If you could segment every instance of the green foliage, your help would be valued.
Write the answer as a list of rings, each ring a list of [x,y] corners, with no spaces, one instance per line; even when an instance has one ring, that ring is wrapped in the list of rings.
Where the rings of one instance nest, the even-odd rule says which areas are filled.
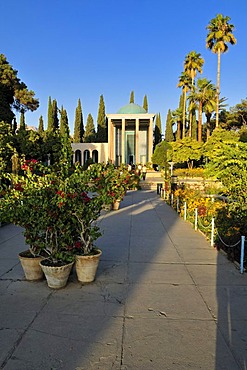
[[[0,124],[0,173],[4,171],[12,169],[11,168],[11,158],[14,153],[14,139],[11,128],[11,124],[1,121]]]
[[[75,114],[74,133],[73,140],[75,143],[79,143],[83,142],[84,130],[83,119],[81,103],[80,99],[78,99],[78,103]]]
[[[96,136],[94,123],[92,115],[89,112],[87,119],[87,121],[85,129],[84,138],[84,142],[90,143],[91,142],[95,142],[96,140]]]
[[[145,95],[143,101],[143,107],[146,111],[147,113],[148,111],[148,104],[147,95]]]
[[[26,129],[25,118],[24,112],[21,112],[20,119],[20,123],[19,130],[24,130]]]
[[[168,166],[168,161],[171,160],[170,154],[171,152],[172,147],[171,144],[165,141],[163,141],[156,145],[154,152],[152,156],[152,163],[161,166],[159,167],[164,168],[167,166]]]
[[[6,58],[3,54],[0,54],[0,121],[5,121],[10,123],[14,117],[13,109],[14,109],[20,112],[24,112],[27,110],[35,111],[39,106],[39,101],[35,98],[35,94],[32,90],[28,90],[26,85],[17,76],[17,70],[14,70],[12,66],[8,62]]]
[[[33,159],[22,162],[22,175],[6,174],[3,178],[8,180],[11,186],[5,186],[0,202],[0,220],[13,223],[24,228],[24,235],[27,243],[34,254],[41,254],[46,253],[51,261],[56,262],[58,260],[67,261],[77,254],[90,254],[94,246],[94,242],[101,235],[99,227],[95,224],[105,203],[110,204],[116,199],[122,198],[130,183],[131,174],[125,169],[118,170],[112,165],[99,164],[91,165],[88,170],[83,170],[81,166],[77,166],[73,171],[69,173],[67,164],[61,163],[55,167],[45,167]]]
[[[20,157],[24,155],[27,159],[33,158],[41,160],[42,156],[42,148],[43,142],[42,138],[39,134],[38,132],[31,130],[18,130],[17,134],[15,136],[15,146],[18,153]]]
[[[58,113],[57,102],[55,99],[52,101],[51,102],[51,97],[49,97],[48,102],[48,120],[47,131],[51,132],[55,132],[59,127]]]
[[[44,133],[44,123],[42,115],[41,115],[39,119],[38,133],[41,135]]]
[[[230,112],[226,112],[226,119],[224,123],[223,122],[223,127],[230,130],[232,129],[235,130],[241,129],[246,129],[247,123],[247,99],[243,99],[242,101],[241,99],[241,103],[237,104],[233,107],[230,108]]]
[[[210,160],[214,160],[221,152],[222,154],[222,147],[223,143],[231,142],[235,143],[239,141],[239,134],[233,131],[229,131],[221,128],[219,127],[213,131],[213,133],[209,139],[203,146],[203,155],[209,159]]]
[[[171,110],[169,109],[167,114],[166,123],[165,137],[165,141],[170,142],[174,141],[174,136],[172,126],[173,125],[172,118]]]
[[[195,140],[197,140],[197,123],[195,111],[193,111],[192,114],[192,121],[191,126],[192,124],[191,131],[191,138]]]
[[[60,132],[62,148],[61,153],[60,160],[65,163],[69,163],[71,162],[72,154],[72,149],[70,135],[68,119],[66,110],[62,107],[60,112],[61,116],[60,121]]]
[[[190,76],[192,81],[192,85],[194,85],[194,82],[197,72],[202,73],[202,68],[204,64],[204,60],[201,56],[201,54],[196,52],[197,51],[192,51],[186,55],[184,63],[184,71]]]
[[[234,28],[234,25],[229,23],[229,22],[231,18],[229,16],[225,16],[225,17],[221,14],[217,14],[215,18],[211,19],[211,20],[207,27],[208,32],[206,40],[206,47],[210,49],[214,53],[218,53],[219,50],[222,54],[228,50],[228,46],[229,42],[232,45],[236,44],[236,40],[232,32],[233,32]]]
[[[134,91],[131,91],[130,95],[130,99],[129,103],[134,103]]]
[[[200,177],[205,178],[205,172],[203,168],[177,168],[173,170],[174,175],[181,177],[186,177],[195,178]]]
[[[48,100],[48,116],[47,131],[52,132],[53,130],[53,111],[51,97],[49,97]]]
[[[187,137],[183,139],[172,143],[171,142],[172,150],[171,156],[173,162],[183,164],[181,163],[187,162],[188,168],[193,168],[194,161],[197,161],[201,159],[202,153],[202,144],[197,141]]]
[[[230,199],[244,205],[247,201],[247,144],[239,142],[222,142],[218,147],[214,157],[212,156],[210,161],[207,166],[207,170],[209,175],[216,177],[221,181],[225,188],[225,193],[228,197]]]
[[[97,142],[107,142],[107,133],[106,124],[105,107],[103,95],[101,95],[99,104],[97,122],[97,132],[96,139],[97,137]]]
[[[47,130],[47,131],[44,132],[42,150],[42,154],[46,155],[50,154],[51,163],[59,163],[62,147],[61,137],[59,133],[57,132],[51,132]]]
[[[157,144],[161,142],[162,138],[162,134],[161,121],[161,116],[159,112],[156,116],[155,126],[154,133],[154,146],[155,148]]]

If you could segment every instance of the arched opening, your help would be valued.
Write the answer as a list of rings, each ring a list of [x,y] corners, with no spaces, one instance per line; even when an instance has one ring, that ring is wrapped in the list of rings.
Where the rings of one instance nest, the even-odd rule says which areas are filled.
[[[82,157],[81,150],[76,150],[75,153],[75,162],[79,162],[81,166],[82,163],[81,160],[82,162]]]
[[[83,160],[84,165],[88,164],[90,158],[90,154],[89,150],[85,150],[84,153],[84,162]]]
[[[94,163],[98,163],[98,151],[97,150],[93,150],[92,155],[93,164]]]

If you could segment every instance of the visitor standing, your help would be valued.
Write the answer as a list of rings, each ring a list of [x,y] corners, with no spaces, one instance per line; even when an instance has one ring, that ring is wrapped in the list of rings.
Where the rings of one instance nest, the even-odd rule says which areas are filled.
[[[142,175],[141,174],[142,169],[142,165],[140,164],[138,164],[138,176]]]

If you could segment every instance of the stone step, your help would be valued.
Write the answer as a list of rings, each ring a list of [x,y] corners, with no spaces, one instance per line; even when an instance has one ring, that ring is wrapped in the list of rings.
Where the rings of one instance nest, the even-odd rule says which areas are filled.
[[[140,181],[139,186],[140,184],[140,187],[144,190],[155,190],[156,192],[157,188],[157,184],[162,184],[162,188],[164,183],[162,178],[160,181],[150,181],[147,179],[144,181]]]

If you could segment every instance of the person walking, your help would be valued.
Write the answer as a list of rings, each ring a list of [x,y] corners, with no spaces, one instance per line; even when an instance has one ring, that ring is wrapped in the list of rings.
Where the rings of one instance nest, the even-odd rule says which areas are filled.
[[[145,163],[142,168],[142,178],[144,182],[146,178],[147,169]]]

